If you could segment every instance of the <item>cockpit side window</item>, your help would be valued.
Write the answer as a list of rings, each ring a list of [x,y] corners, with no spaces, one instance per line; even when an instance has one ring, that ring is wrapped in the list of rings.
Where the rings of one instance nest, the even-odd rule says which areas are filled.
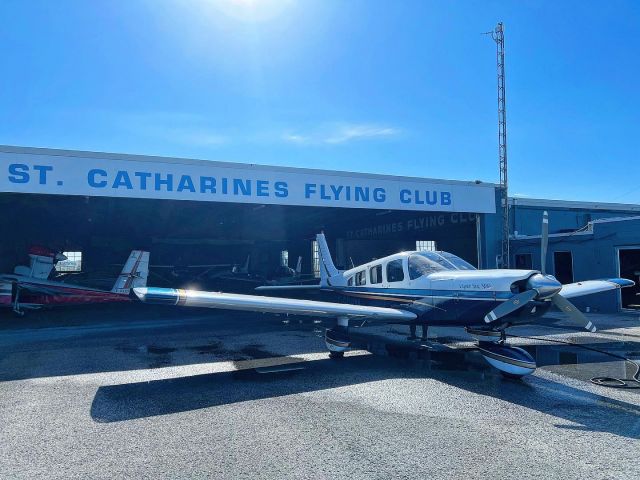
[[[402,259],[397,259],[391,261],[387,263],[386,269],[387,279],[388,282],[399,282],[404,280],[404,274],[402,262]]]
[[[358,271],[355,275],[355,284],[359,286],[364,285],[366,285],[366,270]]]
[[[412,280],[431,273],[448,269],[438,262],[424,255],[425,251],[420,254],[412,254],[408,260],[408,264],[409,278]]]
[[[382,266],[381,264],[373,266],[369,269],[370,275],[370,283],[373,284],[377,284],[382,283]]]
[[[353,286],[354,284],[354,276],[350,276],[348,279],[347,284],[349,286]]]

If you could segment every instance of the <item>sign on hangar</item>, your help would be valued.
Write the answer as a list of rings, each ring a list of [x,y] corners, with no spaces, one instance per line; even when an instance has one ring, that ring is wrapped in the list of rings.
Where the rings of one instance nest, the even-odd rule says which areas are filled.
[[[0,150],[1,165],[0,192],[203,201],[378,209],[486,213],[495,213],[495,185],[489,184],[319,170],[161,157],[2,146]]]

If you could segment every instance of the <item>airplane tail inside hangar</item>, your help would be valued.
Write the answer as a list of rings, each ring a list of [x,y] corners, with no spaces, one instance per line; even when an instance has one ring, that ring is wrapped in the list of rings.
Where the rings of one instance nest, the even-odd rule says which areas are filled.
[[[100,271],[114,265],[133,248],[150,250],[152,265],[242,264],[249,258],[251,271],[263,275],[287,258],[292,267],[301,256],[303,272],[314,272],[313,238],[322,229],[326,234],[338,265],[345,268],[402,250],[425,249],[437,248],[452,252],[474,264],[486,264],[494,253],[483,239],[485,230],[495,227],[496,197],[495,184],[452,181],[170,158],[16,147],[0,147],[2,171],[0,178],[0,203],[6,227],[0,247],[0,271],[8,271],[23,261],[30,246],[39,245],[63,251],[82,252],[82,270]]]

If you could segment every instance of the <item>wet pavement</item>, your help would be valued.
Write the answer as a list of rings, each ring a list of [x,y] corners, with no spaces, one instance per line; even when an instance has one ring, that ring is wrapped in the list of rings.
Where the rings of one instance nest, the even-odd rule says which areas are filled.
[[[590,383],[592,377],[630,378],[635,371],[634,365],[601,352],[640,360],[640,318],[632,315],[590,315],[600,330],[594,334],[560,326],[516,328],[511,333],[529,338],[508,339],[533,354],[540,368],[522,381],[507,380],[486,364],[465,332],[459,329],[431,328],[429,342],[408,341],[406,327],[382,325],[354,329],[354,335],[375,354],[360,349],[337,361],[327,359],[322,334],[328,322],[250,314],[129,306],[120,308],[42,312],[24,319],[0,318],[0,466],[4,478],[214,477],[219,478],[515,478],[637,478],[640,474],[640,390],[609,389]]]

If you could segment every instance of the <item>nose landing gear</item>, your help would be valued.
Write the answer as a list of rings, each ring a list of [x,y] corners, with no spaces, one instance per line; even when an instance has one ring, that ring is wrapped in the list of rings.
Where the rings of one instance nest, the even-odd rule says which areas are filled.
[[[537,366],[534,358],[526,351],[519,347],[509,346],[506,342],[506,334],[504,330],[481,330],[467,329],[468,333],[479,337],[478,342],[478,350],[489,364],[501,372],[505,377],[518,379],[531,374],[535,371]]]
[[[534,372],[536,368],[536,363],[532,356],[522,348],[509,346],[499,343],[480,341],[478,347],[478,349],[488,363],[492,366],[500,371],[505,377],[512,378],[521,378]]]

